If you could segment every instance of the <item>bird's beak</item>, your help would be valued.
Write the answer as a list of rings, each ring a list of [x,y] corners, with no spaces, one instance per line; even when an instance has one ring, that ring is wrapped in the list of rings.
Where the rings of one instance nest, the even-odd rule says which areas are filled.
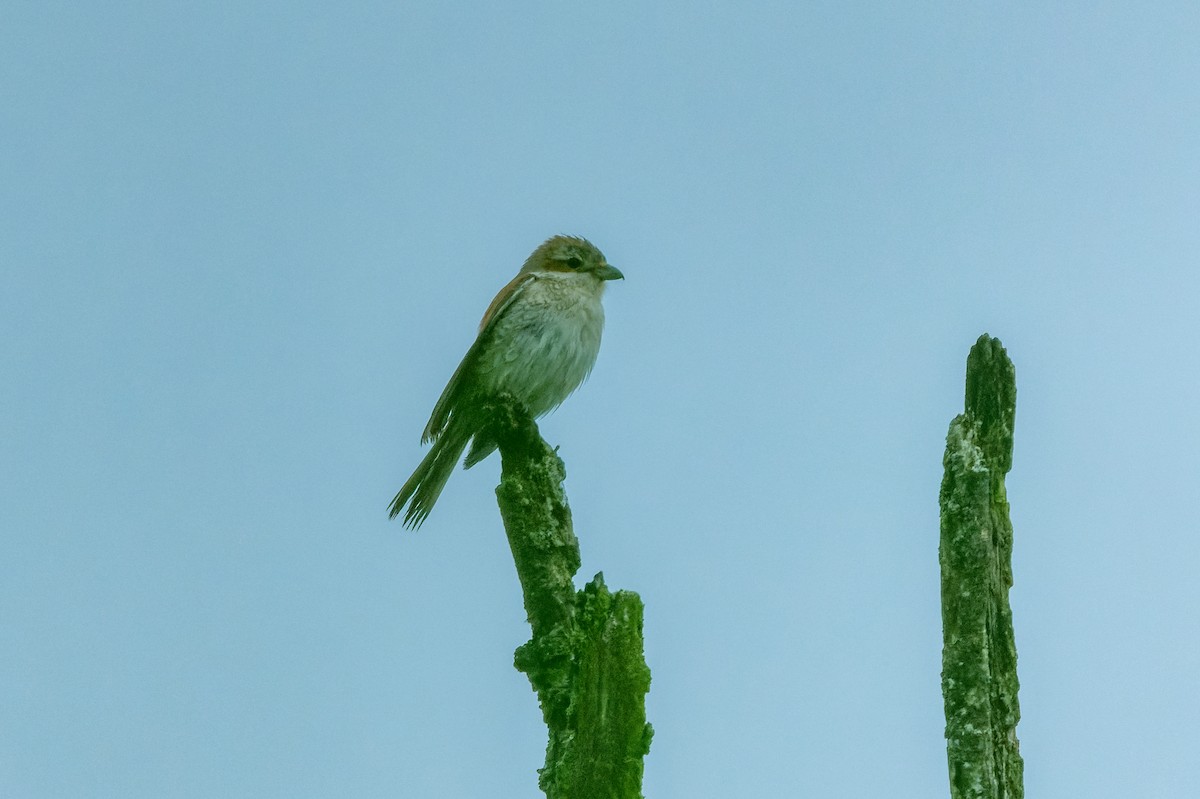
[[[606,263],[594,270],[595,275],[602,280],[607,280],[624,279],[623,273],[618,269]]]

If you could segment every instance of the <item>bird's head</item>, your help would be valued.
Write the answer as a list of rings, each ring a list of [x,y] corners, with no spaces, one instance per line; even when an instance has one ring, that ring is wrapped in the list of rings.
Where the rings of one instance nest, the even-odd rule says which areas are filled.
[[[623,278],[621,271],[607,263],[601,251],[588,241],[580,237],[558,235],[549,239],[541,245],[529,256],[522,269],[522,273],[546,271],[572,273],[590,273],[597,279],[603,281]]]

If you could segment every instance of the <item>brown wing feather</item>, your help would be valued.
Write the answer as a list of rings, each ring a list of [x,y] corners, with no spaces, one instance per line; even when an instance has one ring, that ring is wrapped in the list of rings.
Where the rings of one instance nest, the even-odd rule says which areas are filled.
[[[489,340],[497,322],[519,294],[536,276],[531,273],[520,273],[503,288],[490,304],[482,319],[477,337],[456,369],[436,404],[422,436],[422,443],[426,443],[436,438],[444,431],[452,413],[468,387],[468,376],[472,373],[475,361],[484,344]]]

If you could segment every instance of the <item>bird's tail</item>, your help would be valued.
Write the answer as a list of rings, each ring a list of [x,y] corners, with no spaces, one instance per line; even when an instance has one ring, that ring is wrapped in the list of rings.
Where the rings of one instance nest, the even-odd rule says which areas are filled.
[[[418,528],[428,516],[467,445],[472,435],[463,424],[454,424],[453,418],[450,424],[435,441],[423,460],[395,497],[389,508],[389,518],[394,518],[408,505],[404,515],[404,525],[412,530]]]

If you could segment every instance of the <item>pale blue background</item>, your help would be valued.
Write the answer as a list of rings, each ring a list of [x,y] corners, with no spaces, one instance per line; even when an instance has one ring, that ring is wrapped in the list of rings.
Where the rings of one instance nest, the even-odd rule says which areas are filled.
[[[1019,726],[1030,797],[1200,796],[1200,601],[1196,504],[1200,474],[1200,14],[1192,3],[735,3],[423,3],[8,3],[0,27],[0,796],[19,797],[533,797],[546,739],[533,694],[510,660],[527,635],[517,582],[493,500],[498,459],[456,476],[419,535],[386,520],[385,505],[420,457],[419,430],[491,297],[542,239],[558,231],[590,236],[629,277],[609,289],[607,336],[593,379],[541,428],[562,450],[585,567],[644,597],[655,743],[645,765],[647,797],[947,796],[941,709],[936,504],[945,427],[961,407],[965,353],[982,331],[1001,337],[1018,367],[1017,445],[1009,487],[1016,533],[1014,606],[1025,718]]]

